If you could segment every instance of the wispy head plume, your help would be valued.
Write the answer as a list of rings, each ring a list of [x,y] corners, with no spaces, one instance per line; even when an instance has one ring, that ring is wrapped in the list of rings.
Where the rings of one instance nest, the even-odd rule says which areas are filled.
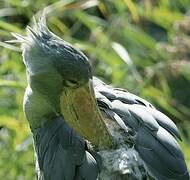
[[[34,49],[38,49],[39,51],[43,50],[46,54],[50,53],[52,54],[56,54],[58,55],[65,53],[65,51],[81,55],[83,53],[76,50],[78,48],[75,48],[69,43],[65,41],[51,32],[48,28],[46,22],[46,10],[44,10],[38,22],[37,23],[35,18],[33,18],[33,26],[27,26],[26,30],[27,32],[26,36],[21,35],[17,33],[12,33],[12,35],[17,39],[13,40],[7,42],[16,43],[21,43],[23,52],[27,47]]]
[[[46,40],[50,39],[53,35],[49,30],[46,23],[46,11],[44,10],[38,22],[36,20],[34,16],[33,19],[33,25],[31,26],[27,26],[26,30],[27,32],[26,36],[21,35],[17,33],[11,33],[13,37],[17,38],[6,42],[13,43],[20,43],[23,45],[21,46],[27,45],[31,46],[33,44],[40,46],[42,45],[44,40]]]
[[[36,63],[36,70],[38,66],[39,68],[39,61],[42,65],[42,61],[47,64],[51,62],[52,63],[57,60],[62,60],[69,61],[69,63],[81,60],[83,63],[87,63],[88,59],[80,50],[70,44],[54,34],[48,29],[46,22],[46,13],[44,10],[38,22],[37,23],[35,18],[33,18],[33,26],[27,26],[26,31],[26,36],[21,35],[16,33],[12,33],[12,34],[16,39],[8,42],[21,43],[22,52],[23,58],[23,60],[25,64],[28,69],[32,69],[35,63]]]

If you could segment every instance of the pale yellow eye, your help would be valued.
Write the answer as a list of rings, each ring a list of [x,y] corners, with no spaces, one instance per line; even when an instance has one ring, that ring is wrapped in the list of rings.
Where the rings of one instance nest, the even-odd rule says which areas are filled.
[[[74,88],[78,86],[78,82],[75,80],[73,80],[69,79],[71,80],[66,80],[65,82],[68,87],[70,87]]]

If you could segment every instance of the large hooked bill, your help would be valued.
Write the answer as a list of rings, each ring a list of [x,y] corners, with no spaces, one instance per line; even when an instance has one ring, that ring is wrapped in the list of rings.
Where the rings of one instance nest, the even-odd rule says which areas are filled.
[[[95,96],[93,87],[93,83],[91,79],[86,84],[82,86],[77,88],[73,88],[65,87],[60,98],[60,102],[61,112],[66,122],[80,135],[89,141],[94,145],[100,149],[104,149],[108,147],[112,146],[112,140],[110,135],[103,120],[103,118],[98,107]]]

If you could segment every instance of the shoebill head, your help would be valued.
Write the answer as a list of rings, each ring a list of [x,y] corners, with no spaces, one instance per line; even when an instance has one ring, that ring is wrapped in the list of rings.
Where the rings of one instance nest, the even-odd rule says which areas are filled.
[[[95,145],[110,143],[109,137],[97,105],[93,90],[91,66],[87,57],[78,49],[63,40],[54,34],[47,28],[45,16],[43,16],[38,23],[35,23],[34,27],[27,27],[27,36],[23,36],[13,33],[13,36],[17,39],[16,41],[22,43],[23,59],[27,73],[28,83],[32,90],[38,92],[43,96],[46,97],[46,101],[51,105],[52,109],[56,114],[60,114],[64,117],[65,121],[81,135],[90,141]],[[97,133],[101,137],[97,139]]]

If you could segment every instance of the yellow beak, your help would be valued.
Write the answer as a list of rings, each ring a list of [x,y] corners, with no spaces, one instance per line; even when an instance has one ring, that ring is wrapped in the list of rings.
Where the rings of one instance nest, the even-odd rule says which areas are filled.
[[[100,148],[104,148],[109,147],[112,145],[112,141],[110,136],[108,132],[102,116],[97,105],[94,93],[93,87],[92,80],[89,80],[89,82],[83,86],[75,89],[69,88],[64,88],[64,90],[60,98],[60,102],[61,112],[65,120],[76,132],[89,141],[94,145]]]

